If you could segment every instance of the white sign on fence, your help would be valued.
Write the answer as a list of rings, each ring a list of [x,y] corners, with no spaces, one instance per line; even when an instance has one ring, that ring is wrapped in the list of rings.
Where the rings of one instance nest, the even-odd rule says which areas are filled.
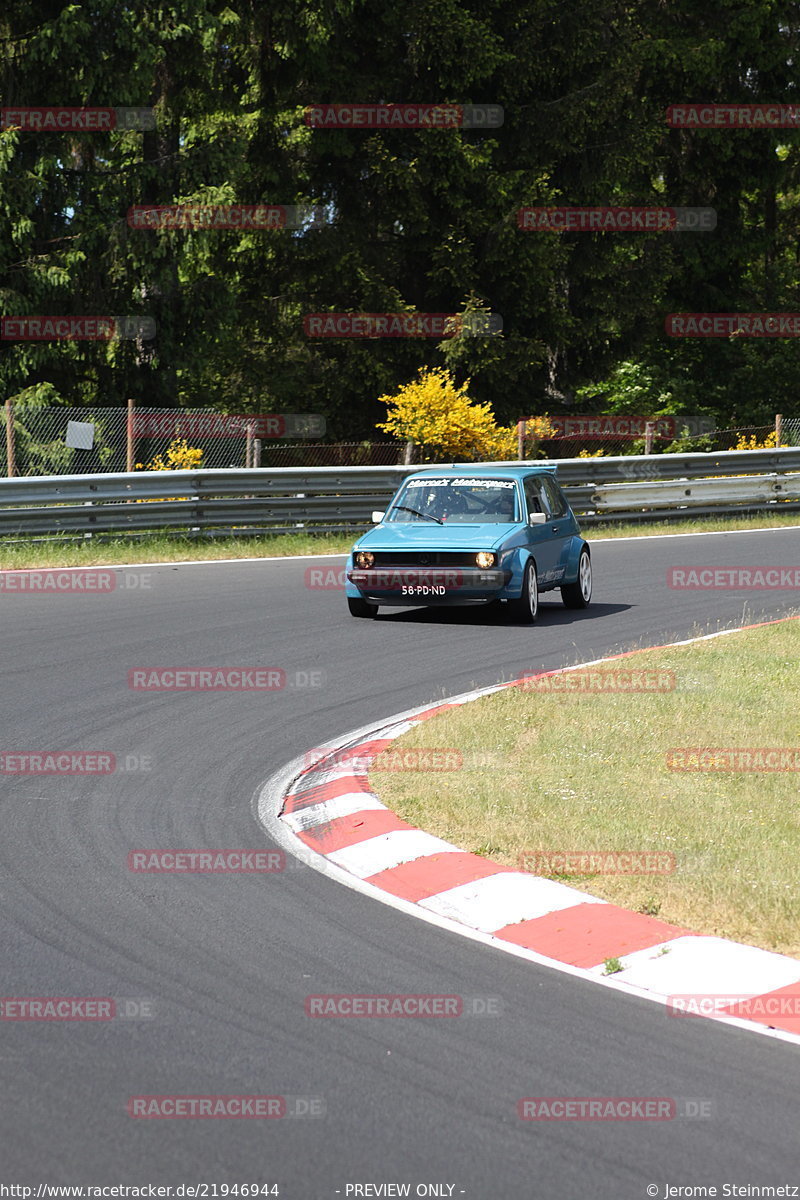
[[[94,424],[89,422],[81,422],[69,420],[67,426],[66,439],[65,443],[67,447],[84,450],[89,450],[93,448],[95,428]]]

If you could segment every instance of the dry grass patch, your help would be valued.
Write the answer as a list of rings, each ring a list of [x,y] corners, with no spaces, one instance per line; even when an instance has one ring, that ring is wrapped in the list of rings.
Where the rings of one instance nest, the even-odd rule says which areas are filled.
[[[730,514],[713,517],[700,517],[688,515],[675,520],[656,519],[639,522],[619,522],[607,521],[587,526],[582,530],[587,538],[610,538],[703,532],[718,532],[800,526],[800,512],[789,512],[770,511],[745,515]]]
[[[646,875],[552,875],[604,899],[698,931],[730,938],[800,957],[800,771],[674,771],[667,768],[667,752],[680,747],[794,747],[800,763],[800,620],[788,621],[683,647],[648,651],[604,665],[602,670],[674,671],[675,690],[661,693],[548,693],[510,688],[428,720],[394,743],[392,749],[457,748],[465,758],[463,768],[449,771],[376,770],[369,777],[384,801],[404,818],[467,849],[519,867],[523,855],[541,851],[645,851],[675,854],[673,873]]]
[[[79,541],[55,538],[47,541],[21,541],[0,538],[0,569],[8,570],[34,568],[113,565],[133,563],[170,562],[280,556],[346,553],[355,539],[351,537],[299,534],[279,535],[260,537],[229,537],[214,539],[185,537],[156,534],[139,539],[125,538],[93,538]]]

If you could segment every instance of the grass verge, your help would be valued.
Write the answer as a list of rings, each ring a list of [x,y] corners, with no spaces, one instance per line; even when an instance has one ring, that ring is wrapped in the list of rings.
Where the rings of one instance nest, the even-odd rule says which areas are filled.
[[[729,531],[794,526],[800,526],[800,512],[788,513],[756,513],[749,515],[737,515],[697,518],[688,517],[673,521],[659,520],[640,522],[599,523],[585,528],[583,532],[588,540],[595,538],[608,538]]]
[[[306,534],[266,535],[262,537],[226,537],[213,540],[165,534],[152,534],[140,538],[106,537],[78,541],[64,537],[41,541],[0,538],[0,569],[21,569],[33,567],[99,566],[125,563],[170,562],[238,558],[347,553],[358,535],[318,535]],[[620,523],[586,526],[583,532],[588,540],[594,539],[779,527],[800,524],[800,513],[779,515],[757,514],[747,517],[688,519],[677,522]]]
[[[290,534],[259,537],[228,537],[211,540],[163,535],[155,535],[135,540],[122,537],[101,541],[94,539],[76,542],[65,538],[38,542],[0,539],[0,569],[12,569],[109,565],[129,563],[170,562],[335,553],[345,553],[353,543],[353,537]]]
[[[667,767],[667,753],[683,747],[794,748],[800,764],[800,715],[794,699],[800,692],[800,620],[794,619],[688,646],[648,651],[589,670],[602,673],[635,670],[674,673],[674,690],[658,692],[559,692],[513,687],[439,715],[393,742],[390,753],[418,748],[459,749],[464,766],[448,771],[371,771],[369,780],[386,804],[406,820],[465,849],[560,880],[609,901],[689,928],[800,957],[800,771],[674,770]],[[662,874],[567,874],[552,857],[542,869],[541,852],[640,851],[675,855],[674,869]]]

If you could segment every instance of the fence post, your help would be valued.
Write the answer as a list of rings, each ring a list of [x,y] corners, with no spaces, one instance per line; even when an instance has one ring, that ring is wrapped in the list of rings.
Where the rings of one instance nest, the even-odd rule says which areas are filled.
[[[780,447],[782,440],[782,414],[775,414],[775,425],[776,447]]]
[[[526,421],[522,419],[517,422],[518,459],[522,460],[524,459],[526,427]]]
[[[10,478],[16,476],[15,447],[15,437],[13,403],[12,398],[7,398],[5,405],[6,429],[7,471],[7,476]]]
[[[645,427],[645,441],[644,454],[649,456],[652,452],[652,449],[655,431],[655,422],[647,421]]]
[[[134,402],[133,398],[128,398],[127,405],[127,421],[126,444],[126,470],[129,474],[134,468]]]
[[[413,440],[409,440],[406,442],[403,460],[403,465],[411,465],[413,461],[414,444]]]
[[[253,426],[252,422],[248,422],[246,436],[246,455],[245,468],[248,469],[252,466],[253,448],[254,437],[253,432]]]

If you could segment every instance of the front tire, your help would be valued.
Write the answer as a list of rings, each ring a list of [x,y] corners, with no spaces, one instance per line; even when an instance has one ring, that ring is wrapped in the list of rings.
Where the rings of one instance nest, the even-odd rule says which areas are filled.
[[[378,605],[370,603],[362,598],[354,598],[348,596],[347,599],[348,608],[351,616],[359,618],[373,618],[377,616],[378,610]]]
[[[562,600],[566,607],[572,609],[584,609],[589,605],[592,595],[592,576],[591,559],[588,551],[585,547],[581,552],[578,569],[578,577],[575,583],[564,585],[561,589]]]
[[[532,624],[536,622],[539,612],[539,601],[538,582],[535,562],[530,558],[526,565],[523,580],[522,592],[519,599],[508,601],[511,615],[516,619],[527,624]]]

